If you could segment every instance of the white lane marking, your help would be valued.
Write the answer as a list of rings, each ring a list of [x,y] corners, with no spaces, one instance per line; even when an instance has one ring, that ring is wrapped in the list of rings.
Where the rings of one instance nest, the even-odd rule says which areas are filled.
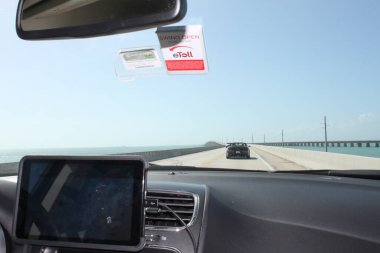
[[[261,162],[262,162],[268,167],[269,171],[273,171],[271,172],[277,171],[267,162],[259,155],[251,149],[251,152],[253,152]]]

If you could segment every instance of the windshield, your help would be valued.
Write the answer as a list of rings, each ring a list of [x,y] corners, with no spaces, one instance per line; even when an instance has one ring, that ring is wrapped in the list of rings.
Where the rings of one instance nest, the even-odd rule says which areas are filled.
[[[176,25],[198,25],[202,26],[209,73],[180,75],[163,73],[141,75],[125,81],[118,74],[119,50],[147,47],[161,49],[155,28],[126,34],[84,39],[38,41],[23,41],[17,37],[15,27],[16,1],[4,1],[0,10],[0,22],[2,58],[0,65],[0,173],[14,173],[17,169],[17,163],[22,156],[30,154],[142,154],[150,163],[158,165],[187,166],[273,171],[280,170],[347,169],[380,169],[380,108],[379,104],[380,84],[380,1],[333,1],[250,1],[229,2],[189,0],[186,18]],[[247,143],[248,150],[228,149],[232,142]]]

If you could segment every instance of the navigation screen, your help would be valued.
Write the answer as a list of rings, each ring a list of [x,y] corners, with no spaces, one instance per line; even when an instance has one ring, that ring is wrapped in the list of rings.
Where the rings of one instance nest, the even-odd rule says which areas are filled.
[[[144,164],[138,160],[86,160],[42,159],[27,159],[23,162],[19,190],[19,196],[16,226],[16,237],[21,239],[71,242],[137,246],[140,242],[143,226],[142,218]]]

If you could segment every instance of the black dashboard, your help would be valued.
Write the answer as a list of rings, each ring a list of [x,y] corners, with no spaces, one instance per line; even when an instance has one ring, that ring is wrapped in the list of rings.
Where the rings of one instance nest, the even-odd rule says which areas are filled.
[[[287,174],[241,171],[224,171],[201,169],[178,170],[174,167],[160,167],[148,172],[147,187],[148,193],[147,197],[157,198],[177,209],[187,223],[193,235],[199,252],[354,252],[380,252],[380,183],[376,180],[360,179],[318,175]],[[146,247],[140,252],[175,252],[190,253],[194,251],[191,239],[185,228],[169,215],[164,213],[158,215],[147,210],[146,217]],[[7,248],[6,253],[40,252],[40,248],[15,244],[11,239],[12,223],[16,189],[15,178],[0,178],[0,221],[2,228],[0,232],[0,249],[1,253]],[[67,253],[85,252],[72,249],[65,249]],[[96,253],[109,251],[91,251]]]

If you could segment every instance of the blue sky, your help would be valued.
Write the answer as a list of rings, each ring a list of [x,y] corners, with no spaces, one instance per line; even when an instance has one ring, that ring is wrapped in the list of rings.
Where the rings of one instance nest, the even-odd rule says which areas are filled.
[[[380,14],[380,2],[376,0],[350,1],[327,0],[309,1],[304,0],[258,1],[235,1],[233,6],[214,0],[190,0],[187,17],[180,24],[203,24],[210,72],[206,75],[168,76],[144,77],[128,83],[119,81],[115,76],[114,67],[119,49],[154,45],[159,45],[154,29],[135,33],[87,39],[31,42],[18,39],[14,26],[17,1],[4,1],[0,10],[1,51],[0,76],[0,149],[17,148],[140,146],[201,144],[209,140],[225,141],[240,140],[250,141],[253,133],[255,141],[262,141],[265,133],[267,141],[280,141],[282,127],[287,141],[322,140],[324,135],[321,123],[325,114],[329,119],[329,138],[336,140],[353,139],[380,139]]]

